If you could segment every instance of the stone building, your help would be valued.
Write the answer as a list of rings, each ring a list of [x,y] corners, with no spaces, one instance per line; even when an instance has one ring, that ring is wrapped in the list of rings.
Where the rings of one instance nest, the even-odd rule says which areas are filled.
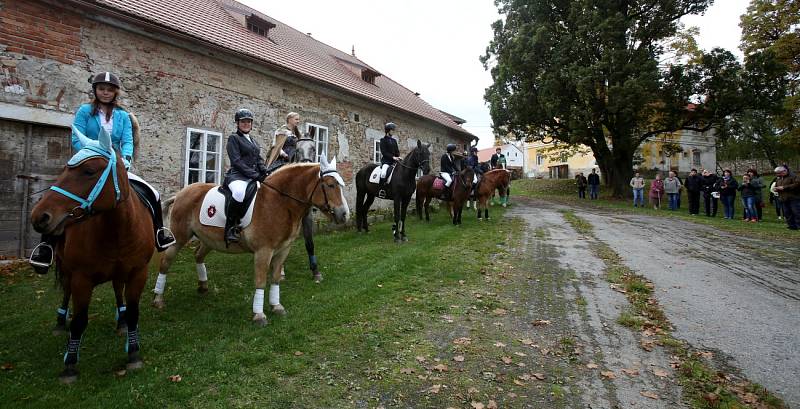
[[[69,126],[77,106],[89,100],[91,74],[108,70],[118,74],[123,84],[123,104],[140,118],[142,132],[133,169],[167,195],[197,181],[220,182],[227,166],[224,149],[227,136],[234,131],[233,112],[244,106],[255,112],[254,132],[264,147],[272,144],[272,135],[290,111],[300,112],[302,130],[316,139],[319,152],[338,159],[339,169],[348,185],[348,199],[354,200],[354,172],[376,159],[377,140],[383,136],[383,123],[390,121],[397,123],[400,152],[405,155],[418,140],[429,143],[435,160],[449,142],[465,146],[477,139],[448,116],[355,56],[339,51],[236,1],[225,0],[0,0],[0,239],[0,256],[24,256],[38,238],[29,227],[28,215],[38,196],[34,193],[49,186],[71,154]]]

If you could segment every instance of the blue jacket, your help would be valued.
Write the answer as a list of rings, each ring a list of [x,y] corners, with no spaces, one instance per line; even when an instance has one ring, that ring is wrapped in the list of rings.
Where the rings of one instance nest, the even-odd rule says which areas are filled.
[[[115,108],[112,113],[113,125],[111,138],[114,149],[124,157],[132,157],[134,147],[133,143],[132,126],[130,118],[127,112],[120,108]],[[99,115],[91,115],[92,104],[83,104],[79,108],[75,115],[73,125],[86,136],[91,139],[98,140],[101,126]],[[72,145],[75,151],[82,149],[79,138],[73,131],[71,139]]]

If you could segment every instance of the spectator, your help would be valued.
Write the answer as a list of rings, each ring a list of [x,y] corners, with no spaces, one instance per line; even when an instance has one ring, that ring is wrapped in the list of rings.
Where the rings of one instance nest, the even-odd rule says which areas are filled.
[[[738,183],[732,176],[730,169],[724,169],[722,178],[718,182],[720,196],[724,209],[725,219],[733,219],[735,211],[734,205]]]
[[[668,197],[668,206],[669,210],[678,210],[678,196],[680,195],[681,183],[677,177],[674,171],[669,171],[668,178],[664,180],[663,184],[663,188]]]
[[[678,194],[676,197],[676,203],[675,210],[680,209],[682,195],[682,191],[684,188],[684,182],[677,174],[677,172],[673,172],[680,185],[679,184]]]
[[[686,180],[685,186],[687,191],[689,203],[689,215],[695,215],[699,214],[699,204],[701,191],[703,190],[703,178],[698,174],[696,169],[692,168]]]
[[[776,184],[778,178],[776,176],[770,184],[769,200],[771,204],[772,202],[775,208],[776,214],[778,220],[783,220],[782,213],[782,204],[777,191],[775,190]]]
[[[738,189],[741,193],[742,202],[744,207],[744,221],[757,222],[758,218],[755,208],[756,191],[757,189],[753,186],[748,172],[743,177],[741,185],[739,185]]]
[[[764,206],[763,197],[763,188],[765,187],[764,183],[762,179],[759,175],[756,169],[750,168],[746,172],[750,179],[750,183],[753,188],[756,189],[755,196],[755,209],[757,213],[758,220],[763,220],[763,210]]]
[[[717,184],[719,177],[714,173],[707,169],[703,170],[702,188],[703,192],[705,213],[707,217],[716,217],[718,205],[719,192],[717,188],[718,184]]]
[[[655,179],[651,183],[649,192],[649,196],[651,203],[656,210],[660,209],[661,201],[664,191],[664,183],[661,179],[661,174],[656,174]]]
[[[590,199],[598,199],[600,180],[600,176],[596,173],[596,169],[592,169],[591,173],[588,177],[588,183],[590,195]]]
[[[800,178],[795,174],[789,172],[788,167],[784,166],[776,167],[775,172],[777,176],[775,190],[778,194],[783,206],[783,214],[787,223],[787,227],[792,230],[797,230],[800,223]]]
[[[577,176],[575,177],[578,189],[579,198],[585,199],[586,197],[586,191],[587,183],[588,185],[587,179],[583,174],[582,172],[579,172]]]
[[[642,179],[639,172],[636,172],[634,176],[630,181],[630,185],[632,189],[633,193],[633,201],[634,207],[644,207],[643,191],[645,182],[643,177]]]

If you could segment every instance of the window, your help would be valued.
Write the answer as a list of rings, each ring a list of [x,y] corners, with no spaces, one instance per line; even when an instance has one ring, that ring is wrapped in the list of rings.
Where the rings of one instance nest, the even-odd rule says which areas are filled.
[[[381,162],[381,158],[382,156],[380,150],[380,140],[376,139],[372,141],[374,141],[374,150],[373,159],[374,163],[379,163]]]
[[[700,166],[701,164],[701,154],[699,150],[693,150],[692,153],[692,165],[695,166]]]
[[[309,137],[310,138],[315,140],[315,144],[317,155],[317,161],[318,163],[321,156],[324,155],[328,158],[328,128],[326,127],[314,124],[308,123],[306,126],[306,131]]]
[[[378,76],[382,75],[370,69],[362,69],[361,74],[362,79],[366,82],[374,85],[375,84],[375,80]]]
[[[252,32],[259,35],[264,37],[268,37],[268,33],[270,29],[276,27],[276,25],[272,23],[262,19],[255,15],[251,15],[246,18],[247,29]]]
[[[536,157],[536,164],[540,166],[544,164],[544,156],[540,154],[537,154]]]
[[[187,185],[199,182],[206,183],[221,183],[221,167],[222,134],[214,132],[196,129],[188,128],[186,138],[186,157],[184,169],[184,185]]]

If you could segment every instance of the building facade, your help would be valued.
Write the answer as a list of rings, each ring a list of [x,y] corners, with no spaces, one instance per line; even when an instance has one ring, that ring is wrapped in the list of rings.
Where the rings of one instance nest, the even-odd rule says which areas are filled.
[[[189,5],[165,0],[4,0],[0,6],[0,83],[0,193],[0,256],[24,256],[38,239],[29,226],[28,215],[37,198],[34,193],[51,185],[71,154],[69,126],[77,106],[89,101],[91,88],[86,79],[96,72],[113,71],[123,82],[122,104],[138,117],[142,131],[132,169],[168,196],[193,182],[221,182],[228,165],[225,150],[226,139],[235,129],[233,114],[238,108],[249,108],[255,113],[254,132],[262,146],[270,147],[274,131],[283,124],[288,111],[301,114],[301,131],[316,139],[318,153],[337,158],[338,167],[347,184],[349,201],[355,197],[354,175],[361,167],[378,159],[377,142],[384,134],[383,123],[395,121],[401,154],[407,154],[418,139],[430,144],[435,158],[449,142],[467,146],[475,138],[446,115],[352,55],[338,51],[233,0],[198,0]]]

